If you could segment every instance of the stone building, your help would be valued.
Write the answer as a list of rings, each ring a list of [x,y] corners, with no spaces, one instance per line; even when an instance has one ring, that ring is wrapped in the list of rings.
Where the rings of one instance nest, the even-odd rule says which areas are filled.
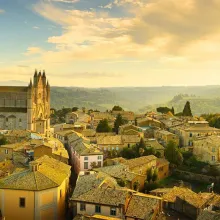
[[[46,78],[45,72],[41,73],[41,72],[37,73],[35,69],[34,80],[32,84],[32,79],[27,87],[7,86],[0,86],[0,129],[7,130],[12,130],[16,129],[23,130],[27,129],[33,131],[38,132],[42,134],[47,134],[50,129],[50,86]]]

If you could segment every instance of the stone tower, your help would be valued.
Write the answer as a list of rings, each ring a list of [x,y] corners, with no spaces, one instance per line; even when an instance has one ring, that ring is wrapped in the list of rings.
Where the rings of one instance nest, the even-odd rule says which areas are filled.
[[[27,100],[27,116],[28,130],[30,130],[38,132],[42,134],[48,134],[50,130],[50,86],[48,80],[47,82],[45,71],[37,73],[37,70],[35,70],[34,78],[32,84],[32,79],[30,82],[28,87]]]

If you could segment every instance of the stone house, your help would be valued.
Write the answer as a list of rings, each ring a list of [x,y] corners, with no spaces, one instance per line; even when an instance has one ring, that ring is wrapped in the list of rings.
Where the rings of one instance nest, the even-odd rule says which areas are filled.
[[[15,173],[0,180],[0,195],[2,199],[0,201],[0,208],[3,216],[7,219],[28,219],[32,220],[45,219],[54,219],[55,215],[56,218],[61,220],[65,218],[66,198],[67,199],[69,191],[69,185],[70,169],[71,167],[61,162],[47,156],[44,156],[35,161],[29,162],[29,169]]]
[[[66,114],[65,118],[65,122],[68,124],[74,124],[78,119],[78,114],[75,112],[70,112]]]

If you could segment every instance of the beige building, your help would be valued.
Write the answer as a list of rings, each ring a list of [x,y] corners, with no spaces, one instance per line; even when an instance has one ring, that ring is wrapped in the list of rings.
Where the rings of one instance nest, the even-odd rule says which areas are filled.
[[[155,137],[161,145],[162,144],[165,148],[169,142],[172,141],[178,146],[179,146],[179,137],[176,135],[168,131],[164,130],[156,130],[154,136],[155,134]]]
[[[214,136],[215,135],[211,136],[205,137],[195,140],[193,143],[193,153],[199,160],[210,163],[211,164],[218,164],[220,161],[220,136]]]
[[[68,194],[70,171],[70,166],[56,160],[47,156],[43,157],[29,164],[29,169],[21,172],[19,172],[0,180],[0,207],[2,214],[6,219],[15,220],[19,219],[38,220],[36,219],[43,220],[54,219],[60,220],[65,219],[66,198]]]
[[[210,127],[208,123],[204,121],[189,121],[188,123],[183,126],[177,127],[175,133],[180,136],[180,142],[181,146],[186,147],[193,146],[195,140],[201,137],[205,137],[213,135],[220,135],[220,129],[214,128],[215,127]]]
[[[7,130],[13,130],[15,129],[24,130],[26,129],[44,134],[48,133],[50,129],[50,86],[46,78],[45,72],[42,73],[35,71],[34,80],[32,84],[32,79],[27,87],[18,87],[0,86],[0,129]]]

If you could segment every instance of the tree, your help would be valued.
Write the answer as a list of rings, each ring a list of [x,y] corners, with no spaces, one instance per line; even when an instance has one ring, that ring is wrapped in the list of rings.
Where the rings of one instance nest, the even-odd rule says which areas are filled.
[[[7,139],[5,137],[1,137],[3,138],[0,138],[0,145],[6,145],[7,143]]]
[[[109,127],[107,119],[104,119],[100,121],[96,129],[96,131],[102,133],[106,132],[110,132],[112,130],[110,126]]]
[[[157,181],[158,177],[158,170],[156,169],[155,168],[152,176],[152,181],[155,182]]]
[[[175,143],[176,142],[170,141],[165,149],[165,156],[168,161],[172,164],[174,164],[178,166],[182,164],[183,162],[183,158],[182,154],[179,149]]]
[[[159,112],[163,114],[167,114],[170,110],[172,113],[172,109],[171,109],[167,107],[159,107],[155,110],[157,110],[157,112]]]
[[[114,130],[116,133],[117,135],[119,131],[119,127],[124,124],[124,122],[121,114],[118,114],[114,123]]]
[[[78,107],[73,107],[72,110],[72,112],[76,112],[78,109]]]
[[[91,166],[92,169],[97,168],[99,167],[97,163],[95,162],[91,162],[90,166]]]
[[[138,125],[137,118],[135,118],[135,126],[137,126]]]
[[[146,179],[149,184],[152,179],[153,173],[153,172],[152,168],[148,168],[147,173],[147,178]]]
[[[192,117],[193,116],[191,110],[190,103],[191,102],[187,101],[184,107],[183,112],[183,116],[188,116]]]
[[[118,106],[114,106],[112,109],[112,111],[123,111],[122,107]]]
[[[137,191],[139,190],[140,184],[138,180],[134,182],[133,187],[134,190]]]

